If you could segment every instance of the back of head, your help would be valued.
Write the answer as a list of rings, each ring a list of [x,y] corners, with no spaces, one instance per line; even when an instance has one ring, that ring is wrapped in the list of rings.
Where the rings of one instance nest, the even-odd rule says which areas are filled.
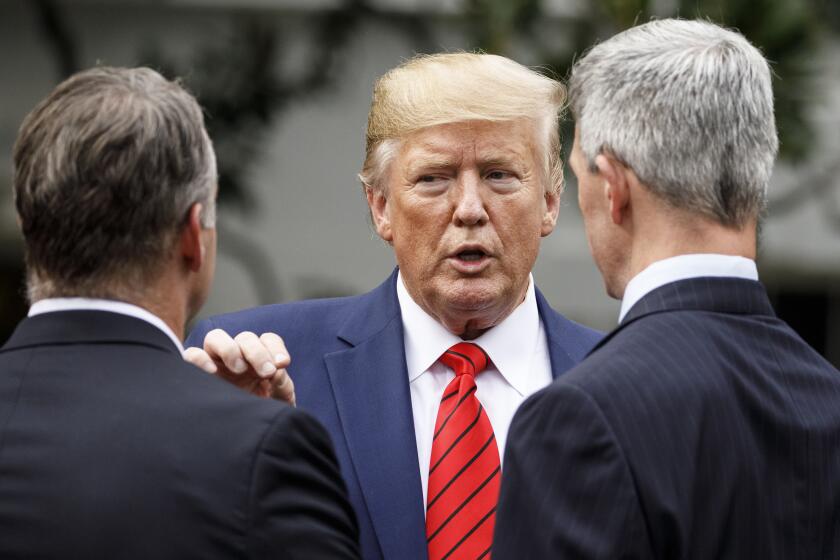
[[[210,227],[214,221],[215,156],[204,127],[202,112],[194,98],[179,85],[146,68],[131,69],[99,67],[76,74],[62,83],[24,119],[13,153],[15,202],[24,237],[30,297],[32,301],[47,297],[74,296],[122,298],[128,293],[140,293],[152,275],[159,272],[162,261],[172,251],[176,235],[193,203],[204,203],[203,225]]]
[[[365,186],[379,190],[385,178],[387,167],[397,150],[400,140],[413,132],[433,126],[470,121],[510,121],[524,118],[533,121],[543,151],[547,178],[551,190],[557,192],[562,186],[562,167],[559,156],[559,137],[557,121],[566,97],[563,85],[502,56],[473,53],[448,53],[416,56],[386,73],[375,83],[366,136],[366,158],[360,178]]]
[[[766,204],[767,188],[778,146],[773,107],[771,75],[767,60],[742,35],[708,22],[670,19],[653,21],[625,31],[591,49],[573,68],[570,84],[571,106],[578,126],[580,147],[591,168],[598,153],[609,153],[631,168],[643,184],[671,206],[704,216],[728,227],[739,228],[761,215]]]

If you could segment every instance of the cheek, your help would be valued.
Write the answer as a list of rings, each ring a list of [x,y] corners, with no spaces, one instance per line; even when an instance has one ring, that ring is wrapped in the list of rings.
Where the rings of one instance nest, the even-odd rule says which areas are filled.
[[[588,196],[588,187],[585,183],[581,182],[578,185],[578,204],[582,214],[586,216],[590,209],[590,204]]]
[[[424,275],[434,268],[446,229],[446,219],[441,216],[441,211],[432,204],[413,204],[394,207],[391,218],[393,237],[393,247],[398,264],[406,271],[415,271],[417,275]]]
[[[517,274],[530,272],[537,257],[542,237],[543,220],[544,214],[542,205],[537,205],[537,210],[532,206],[522,208],[517,211],[510,207],[501,209],[502,212],[508,212],[502,217],[503,227],[497,229],[505,250],[505,267]]]
[[[435,219],[435,214],[432,209],[415,207],[392,214],[392,225],[394,233],[395,241],[405,246],[421,250],[425,247],[433,247],[439,244],[441,233],[440,220]]]

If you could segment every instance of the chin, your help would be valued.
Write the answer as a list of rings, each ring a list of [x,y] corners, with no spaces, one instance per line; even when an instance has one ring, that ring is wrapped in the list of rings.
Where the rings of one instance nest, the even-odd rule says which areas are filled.
[[[449,286],[443,291],[447,305],[452,308],[468,312],[479,312],[483,310],[504,307],[503,301],[506,297],[506,290],[496,282],[488,279],[474,278],[465,278]]]

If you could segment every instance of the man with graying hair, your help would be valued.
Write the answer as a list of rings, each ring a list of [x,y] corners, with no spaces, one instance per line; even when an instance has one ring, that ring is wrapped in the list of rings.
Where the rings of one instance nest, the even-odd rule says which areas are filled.
[[[571,107],[577,124],[570,164],[578,179],[580,205],[592,254],[603,276],[608,294],[623,301],[618,325],[581,364],[521,405],[511,425],[493,552],[494,560],[528,558],[623,559],[831,559],[840,557],[840,374],[775,316],[756,271],[756,229],[766,205],[767,188],[778,146],[769,66],[761,53],[739,34],[705,21],[660,20],[632,28],[596,46],[573,66],[570,84]]]
[[[23,121],[14,149],[14,195],[24,243],[31,309],[0,352],[0,558],[170,559],[203,558],[358,558],[357,527],[327,434],[315,420],[290,406],[251,396],[183,361],[183,326],[204,302],[213,274],[216,238],[214,217],[217,177],[215,156],[196,100],[180,86],[151,70],[98,67],[75,75],[58,85]]]
[[[281,333],[292,357],[288,372],[294,380],[297,405],[322,420],[333,438],[352,502],[360,522],[362,551],[366,559],[486,558],[491,545],[504,448],[510,419],[521,401],[581,360],[600,335],[557,314],[534,286],[531,275],[542,238],[552,233],[558,216],[562,180],[557,121],[566,94],[562,84],[501,56],[455,53],[415,57],[386,73],[374,87],[361,180],[375,230],[393,249],[398,268],[377,288],[361,296],[267,306],[212,318],[198,325],[188,340],[193,358],[228,378],[253,378],[265,366],[271,371],[275,351],[263,350],[259,333]]]

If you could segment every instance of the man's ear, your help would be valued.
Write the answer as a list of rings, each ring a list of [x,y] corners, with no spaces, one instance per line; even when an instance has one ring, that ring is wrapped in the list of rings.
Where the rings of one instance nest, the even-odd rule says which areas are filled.
[[[558,190],[549,190],[544,194],[545,206],[541,227],[541,237],[545,237],[552,233],[556,225],[559,213],[560,206],[561,190],[557,189]]]
[[[201,203],[195,203],[190,208],[185,222],[180,232],[180,250],[181,256],[185,264],[191,271],[196,272],[201,269],[204,262],[206,249],[202,237],[203,228],[201,222],[201,216],[203,208]]]
[[[373,223],[378,234],[384,241],[391,243],[393,239],[393,235],[390,220],[387,196],[379,189],[375,189],[371,187],[365,187],[366,198],[369,206]]]
[[[595,159],[599,174],[604,179],[604,195],[608,200],[611,219],[617,225],[621,225],[628,214],[630,207],[630,183],[628,175],[631,171],[626,166],[609,154],[599,154]]]

